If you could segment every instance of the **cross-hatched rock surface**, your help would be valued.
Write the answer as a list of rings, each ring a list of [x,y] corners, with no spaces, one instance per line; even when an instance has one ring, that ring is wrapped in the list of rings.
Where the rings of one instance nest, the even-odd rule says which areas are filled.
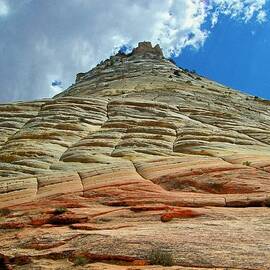
[[[54,98],[27,102],[18,102],[0,105],[0,268],[7,269],[130,269],[166,269],[167,266],[156,266],[160,262],[152,259],[151,254],[155,252],[172,258],[173,269],[270,269],[270,101],[247,95],[217,83],[197,74],[178,67],[164,56],[158,45],[154,47],[148,42],[142,42],[129,54],[119,53],[104,61],[88,72],[77,74],[75,83]]]

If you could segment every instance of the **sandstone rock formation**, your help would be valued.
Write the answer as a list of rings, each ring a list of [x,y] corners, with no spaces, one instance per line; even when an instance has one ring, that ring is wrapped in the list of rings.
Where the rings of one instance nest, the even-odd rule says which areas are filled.
[[[0,105],[0,236],[2,244],[0,248],[0,268],[9,269],[165,269],[165,266],[153,266],[161,262],[151,259],[151,252],[165,252],[165,257],[170,255],[175,266],[169,269],[270,269],[270,101],[244,94],[176,66],[164,57],[158,45],[154,47],[149,43],[143,42],[128,55],[119,53],[104,61],[88,72],[77,75],[75,84],[52,99]]]

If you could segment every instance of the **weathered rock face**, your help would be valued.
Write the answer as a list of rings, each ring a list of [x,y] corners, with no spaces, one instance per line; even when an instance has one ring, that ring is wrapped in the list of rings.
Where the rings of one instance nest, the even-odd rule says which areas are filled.
[[[134,48],[132,52],[132,55],[134,55],[138,56],[140,54],[145,56],[146,54],[151,55],[155,55],[155,57],[157,57],[164,58],[163,53],[159,45],[156,45],[153,49],[151,42],[140,42],[138,45],[138,47]]]
[[[52,99],[0,105],[0,209],[1,264],[8,269],[73,269],[76,263],[80,269],[98,269],[165,269],[148,264],[160,264],[153,252],[168,263],[171,255],[176,269],[270,269],[270,145],[270,102],[238,92],[180,68],[164,58],[159,46],[152,47],[151,43],[143,42],[128,55],[120,53],[101,63],[88,72],[78,74],[74,85]]]

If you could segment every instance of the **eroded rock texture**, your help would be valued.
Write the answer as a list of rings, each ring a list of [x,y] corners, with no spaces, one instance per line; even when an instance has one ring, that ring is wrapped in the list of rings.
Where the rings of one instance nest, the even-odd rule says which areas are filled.
[[[142,43],[129,55],[119,53],[88,72],[78,74],[74,85],[52,99],[0,105],[0,206],[1,210],[0,227],[0,268],[7,269],[138,269],[165,269],[165,266],[153,266],[159,264],[173,264],[172,269],[270,269],[270,263],[270,102],[241,93],[178,67],[164,57],[158,45],[154,49],[150,43]],[[153,259],[153,253],[159,256],[162,260]]]

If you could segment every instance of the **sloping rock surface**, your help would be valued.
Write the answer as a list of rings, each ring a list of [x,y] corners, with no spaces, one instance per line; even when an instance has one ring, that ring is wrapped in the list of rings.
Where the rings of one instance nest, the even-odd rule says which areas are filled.
[[[8,104],[0,104],[0,220],[0,269],[166,269],[166,265],[175,265],[169,269],[270,269],[270,101],[246,95],[176,66],[164,57],[158,45],[154,47],[149,42],[143,42],[128,55],[119,53],[104,61],[88,72],[77,75],[75,84],[52,99]]]

